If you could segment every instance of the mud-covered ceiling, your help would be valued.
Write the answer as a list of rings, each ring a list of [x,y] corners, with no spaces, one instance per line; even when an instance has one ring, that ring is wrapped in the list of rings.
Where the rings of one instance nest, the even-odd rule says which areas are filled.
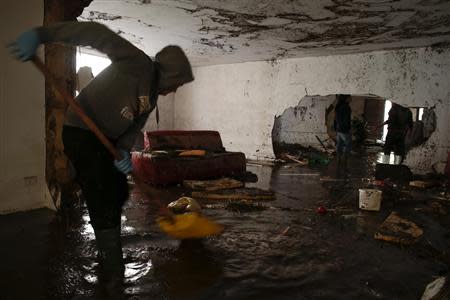
[[[164,46],[168,44],[177,44],[183,47],[195,66],[286,58],[354,53],[379,50],[429,46],[448,47],[450,43],[450,1],[446,0],[94,0],[84,11],[79,21],[94,20],[105,24],[132,42],[148,54],[153,55]]]

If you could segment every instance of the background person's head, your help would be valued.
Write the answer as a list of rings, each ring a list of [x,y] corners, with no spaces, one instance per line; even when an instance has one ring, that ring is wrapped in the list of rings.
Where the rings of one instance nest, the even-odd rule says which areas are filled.
[[[338,94],[337,99],[337,106],[344,105],[344,104],[348,104],[351,100],[351,99],[350,95],[344,94]]]

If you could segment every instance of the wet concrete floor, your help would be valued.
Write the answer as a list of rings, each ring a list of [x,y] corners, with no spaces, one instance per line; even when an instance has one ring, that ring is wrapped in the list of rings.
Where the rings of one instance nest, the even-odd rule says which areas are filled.
[[[214,205],[203,213],[227,227],[221,236],[206,239],[199,243],[183,243],[169,238],[159,231],[152,217],[155,208],[135,191],[124,209],[122,227],[122,237],[126,266],[124,299],[374,299],[419,299],[426,285],[438,276],[447,274],[449,265],[450,221],[446,204],[440,204],[439,210],[427,210],[434,192],[413,191],[406,197],[392,195],[383,200],[381,212],[366,212],[358,209],[358,189],[366,185],[372,162],[363,158],[353,157],[348,180],[334,181],[319,180],[325,178],[335,178],[335,161],[327,167],[313,168],[291,164],[269,166],[249,164],[247,169],[258,175],[259,181],[246,186],[274,190],[277,200],[261,203],[263,208],[237,211]],[[0,216],[0,299],[101,299],[94,237],[85,208],[81,207],[68,215],[55,217],[53,212],[44,210]],[[425,233],[421,240],[412,246],[400,246],[373,239],[374,231],[392,211],[396,211],[422,227]],[[190,193],[180,186],[167,190],[168,202]],[[330,210],[324,215],[318,214],[315,209],[321,204]]]

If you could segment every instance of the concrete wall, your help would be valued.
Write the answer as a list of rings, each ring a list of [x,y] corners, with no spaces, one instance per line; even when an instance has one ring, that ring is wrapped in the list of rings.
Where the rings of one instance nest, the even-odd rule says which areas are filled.
[[[310,146],[317,148],[321,148],[321,145],[315,136],[317,135],[322,141],[328,139],[327,126],[325,118],[327,108],[334,103],[336,98],[334,94],[327,96],[307,96],[302,99],[297,106],[286,109],[282,115],[276,118],[272,135],[273,141],[291,144],[300,144],[306,147]],[[333,112],[330,117],[334,118]]]
[[[430,107],[436,105],[437,129],[425,145],[410,151],[406,163],[418,172],[428,171],[434,162],[446,159],[449,148],[449,130],[450,74],[450,49],[439,49],[420,48],[395,51],[384,51],[359,54],[304,58],[265,62],[259,62],[201,67],[194,69],[196,80],[176,93],[174,127],[182,129],[213,129],[221,132],[225,148],[244,151],[248,158],[271,159],[273,155],[271,134],[275,116],[281,115],[285,109],[296,106],[305,95],[328,95],[340,93],[353,94],[374,94],[387,99],[391,99],[401,105]]]
[[[0,214],[16,211],[33,209],[52,205],[45,182],[45,131],[44,78],[32,67],[31,63],[21,63],[13,60],[10,56],[4,45],[13,40],[19,34],[28,28],[42,24],[43,16],[43,0],[18,0],[3,2],[0,14],[0,71]]]
[[[310,146],[322,150],[322,146],[315,136],[318,136],[324,143],[330,136],[335,137],[334,126],[334,106],[331,111],[327,116],[326,112],[331,106],[336,103],[336,95],[329,95],[327,96],[306,96],[294,107],[290,107],[285,110],[282,115],[276,117],[272,135],[273,142],[282,142],[290,144],[300,144],[306,147]],[[372,99],[361,96],[352,96],[350,104],[352,111],[352,119],[364,119],[365,105],[366,101],[381,101],[378,99]],[[373,111],[369,113],[384,115],[384,109],[381,111]],[[325,144],[334,145],[329,139]],[[380,120],[376,125],[380,125],[384,120]],[[325,116],[328,119],[325,121]]]
[[[357,118],[362,119],[365,111],[365,104],[366,98],[361,96],[352,96],[350,104],[350,106],[352,110],[352,118]]]
[[[174,92],[165,96],[159,96],[158,100],[159,116],[159,125],[157,124],[156,119],[156,110],[153,111],[147,121],[142,131],[165,130],[170,130],[174,128]]]

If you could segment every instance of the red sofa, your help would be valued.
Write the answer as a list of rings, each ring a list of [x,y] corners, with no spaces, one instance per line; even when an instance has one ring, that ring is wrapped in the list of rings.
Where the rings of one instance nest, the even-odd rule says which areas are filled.
[[[203,180],[217,178],[242,173],[246,171],[246,161],[244,153],[238,152],[227,152],[223,146],[219,132],[213,131],[195,130],[197,131],[150,131],[144,133],[144,145],[145,151],[132,152],[132,160],[134,168],[142,177],[146,182],[155,185],[165,185],[181,183],[184,180]],[[206,150],[206,155],[202,156],[187,156],[181,157],[177,155],[182,150]]]

